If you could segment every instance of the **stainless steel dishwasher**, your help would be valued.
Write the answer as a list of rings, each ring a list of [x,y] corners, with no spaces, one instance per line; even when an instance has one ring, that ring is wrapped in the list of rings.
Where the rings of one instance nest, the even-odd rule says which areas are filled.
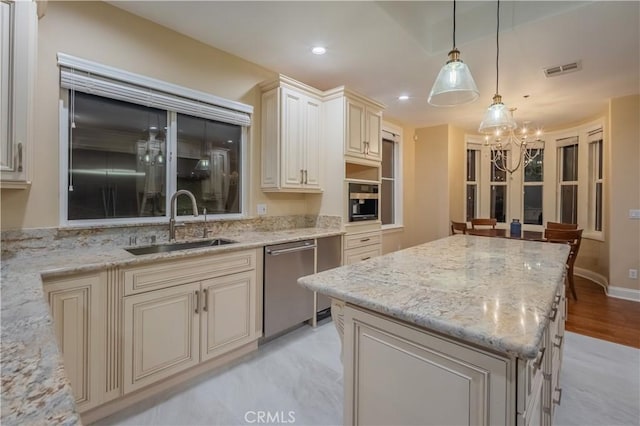
[[[264,337],[268,338],[312,318],[314,314],[314,299],[313,292],[301,287],[297,282],[298,277],[313,274],[314,270],[315,245],[314,240],[305,240],[296,242],[265,246],[264,267],[264,322]]]

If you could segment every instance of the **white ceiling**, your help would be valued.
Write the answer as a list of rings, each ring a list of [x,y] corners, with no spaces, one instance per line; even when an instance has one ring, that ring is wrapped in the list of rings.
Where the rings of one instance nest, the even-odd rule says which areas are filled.
[[[361,1],[349,2],[141,1],[109,2],[116,6],[210,45],[323,90],[344,85],[387,105],[384,113],[415,127],[450,123],[474,132],[495,91],[495,55],[496,3],[481,1],[457,3],[456,41],[464,62],[469,65],[480,92],[480,99],[472,104],[450,108],[436,108],[427,104],[427,98],[434,80],[452,45],[452,2],[377,2]],[[500,92],[507,107],[517,107],[516,120],[532,121],[549,129],[591,117],[606,109],[608,98],[640,93],[640,2],[581,2],[501,1],[500,62]],[[582,61],[582,71],[546,78],[542,68],[577,61]],[[314,44],[327,47],[327,54],[318,57],[309,51]],[[401,93],[411,96],[406,102],[396,100]]]

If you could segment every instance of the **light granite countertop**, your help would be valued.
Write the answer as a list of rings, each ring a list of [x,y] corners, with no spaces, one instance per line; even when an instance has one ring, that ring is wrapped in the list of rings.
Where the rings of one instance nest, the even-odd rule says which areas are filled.
[[[569,249],[568,245],[510,239],[463,235],[456,235],[299,279],[301,285],[322,294],[468,342],[503,353],[528,359],[536,357],[558,287],[563,283]]]
[[[258,247],[271,244],[338,235],[344,233],[338,229],[316,228],[298,228],[279,231],[262,231],[242,230],[225,232],[211,237],[235,240],[236,244],[138,256],[129,253],[122,248],[105,245],[97,246],[80,243],[74,248],[39,247],[32,249],[22,249],[15,252],[3,252],[1,267],[1,343],[2,409],[0,421],[5,425],[28,424],[51,424],[72,425],[81,423],[75,404],[72,392],[65,374],[55,337],[48,305],[44,298],[42,277],[94,270],[108,267],[141,264],[166,259],[175,259],[206,254],[220,253]]]

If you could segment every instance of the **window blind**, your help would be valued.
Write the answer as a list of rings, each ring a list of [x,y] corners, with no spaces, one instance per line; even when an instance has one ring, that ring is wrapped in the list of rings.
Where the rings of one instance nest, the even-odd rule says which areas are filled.
[[[146,77],[59,53],[58,58],[58,64],[60,68],[60,86],[64,88],[150,107],[167,110],[226,123],[244,126],[250,126],[252,107],[247,105],[217,97],[212,95]]]

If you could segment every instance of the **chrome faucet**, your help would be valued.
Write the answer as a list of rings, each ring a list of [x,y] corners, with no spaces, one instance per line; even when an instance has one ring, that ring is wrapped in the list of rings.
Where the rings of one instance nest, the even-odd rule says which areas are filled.
[[[191,199],[194,218],[198,216],[197,202],[193,194],[190,191],[182,189],[177,191],[172,195],[170,203],[171,213],[169,224],[169,238],[170,242],[175,241],[175,220],[176,200],[178,196],[183,194],[189,196],[190,200]]]

